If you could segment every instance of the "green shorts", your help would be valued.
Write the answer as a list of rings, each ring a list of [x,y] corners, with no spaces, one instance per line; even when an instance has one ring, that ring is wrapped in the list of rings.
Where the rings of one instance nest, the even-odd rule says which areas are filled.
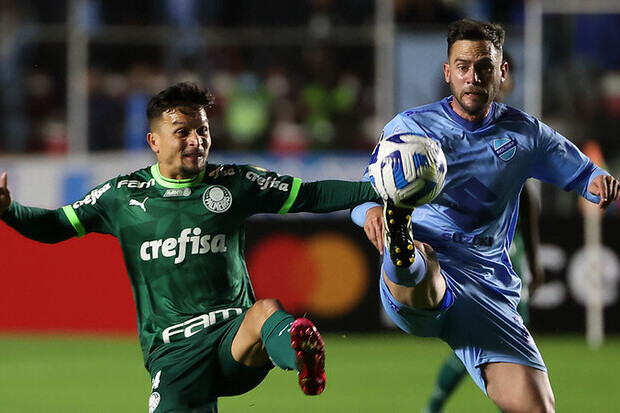
[[[270,365],[263,368],[254,368],[246,366],[234,360],[231,353],[232,341],[245,316],[246,312],[221,325],[217,326],[212,330],[203,330],[191,337],[169,343],[159,349],[149,358],[147,366],[152,382],[152,392],[149,398],[149,413],[217,413],[217,398],[221,396],[231,396],[245,393],[258,385],[266,376],[272,366]]]

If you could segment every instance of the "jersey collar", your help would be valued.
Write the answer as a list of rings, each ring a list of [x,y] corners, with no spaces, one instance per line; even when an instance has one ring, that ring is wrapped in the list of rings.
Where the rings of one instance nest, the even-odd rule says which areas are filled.
[[[181,180],[167,178],[161,175],[159,167],[159,163],[158,163],[151,166],[150,169],[152,175],[157,183],[162,186],[166,188],[179,188],[190,187],[202,182],[204,176],[207,170],[204,170],[194,177],[186,179],[179,179]]]
[[[477,130],[485,127],[492,123],[494,119],[496,104],[494,101],[491,105],[491,108],[489,112],[486,117],[482,120],[474,122],[471,122],[463,118],[457,114],[454,110],[451,105],[452,99],[453,101],[453,96],[450,96],[442,99],[441,104],[446,112],[450,118],[456,122],[464,129],[470,132],[473,132]]]

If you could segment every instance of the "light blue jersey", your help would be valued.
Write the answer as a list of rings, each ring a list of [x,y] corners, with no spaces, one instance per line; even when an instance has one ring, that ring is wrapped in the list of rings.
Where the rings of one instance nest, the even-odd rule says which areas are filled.
[[[448,168],[444,189],[433,202],[416,208],[412,216],[414,238],[431,245],[437,254],[447,286],[454,296],[454,306],[437,311],[426,311],[406,307],[396,301],[382,281],[380,291],[385,310],[399,327],[410,334],[441,337],[455,350],[478,385],[485,391],[485,386],[478,366],[491,362],[511,362],[525,364],[544,370],[545,366],[539,352],[516,310],[521,290],[521,281],[511,266],[508,253],[516,225],[520,192],[527,178],[535,178],[578,193],[593,202],[600,201],[586,190],[592,179],[606,172],[595,165],[562,135],[530,115],[500,103],[493,103],[487,118],[474,124],[458,116],[451,107],[452,96],[438,102],[401,112],[384,127],[383,136],[412,133],[431,137],[440,143],[446,157]],[[362,227],[368,209],[377,204],[363,204],[352,211],[352,219]]]
[[[520,289],[520,280],[509,264],[508,253],[517,220],[519,194],[525,181],[532,177],[567,190],[573,190],[593,202],[599,202],[598,198],[586,190],[593,177],[607,173],[596,166],[569,141],[560,134],[535,118],[517,109],[498,103],[493,103],[490,113],[482,122],[474,123],[466,121],[455,113],[449,104],[453,98],[449,97],[435,103],[407,110],[399,114],[384,127],[383,137],[403,133],[411,133],[429,136],[440,143],[447,159],[448,171],[443,192],[431,203],[417,208],[413,213],[413,227],[415,238],[431,245],[437,253],[443,269],[451,274],[474,279],[488,288],[502,293],[517,302]]]

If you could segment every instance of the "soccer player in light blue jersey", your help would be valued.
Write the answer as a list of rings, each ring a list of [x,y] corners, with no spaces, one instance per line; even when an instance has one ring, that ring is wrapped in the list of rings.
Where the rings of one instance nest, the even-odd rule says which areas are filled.
[[[448,60],[443,67],[446,82],[450,85],[452,95],[438,102],[404,111],[384,126],[383,137],[411,133],[429,136],[440,143],[447,159],[448,169],[444,190],[432,203],[418,207],[413,211],[370,203],[357,206],[352,213],[353,220],[365,229],[367,236],[384,256],[380,281],[380,296],[387,314],[404,331],[413,335],[442,338],[454,350],[477,385],[505,412],[554,412],[555,402],[545,364],[536,345],[516,309],[520,298],[521,281],[512,268],[508,255],[517,220],[519,194],[527,178],[535,178],[577,193],[605,209],[619,196],[620,183],[605,171],[596,166],[567,139],[537,119],[521,111],[494,101],[509,68],[502,58],[505,31],[498,25],[466,19],[451,24],[448,33]],[[413,263],[395,259],[396,251],[407,251],[410,244],[415,246],[411,251]]]

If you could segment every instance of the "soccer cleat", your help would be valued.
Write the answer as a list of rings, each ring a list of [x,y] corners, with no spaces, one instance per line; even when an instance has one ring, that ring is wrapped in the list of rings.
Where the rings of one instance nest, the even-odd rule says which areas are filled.
[[[291,340],[291,346],[295,351],[299,382],[302,391],[307,395],[318,395],[322,393],[325,388],[326,383],[325,372],[325,352],[323,340],[320,334],[312,322],[305,318],[298,318],[293,323],[290,330]]]
[[[403,208],[397,207],[390,203],[385,203],[384,209],[385,244],[390,254],[391,259],[394,264],[399,267],[408,267],[415,261],[415,250],[413,242],[413,237],[411,213],[414,209]]]

